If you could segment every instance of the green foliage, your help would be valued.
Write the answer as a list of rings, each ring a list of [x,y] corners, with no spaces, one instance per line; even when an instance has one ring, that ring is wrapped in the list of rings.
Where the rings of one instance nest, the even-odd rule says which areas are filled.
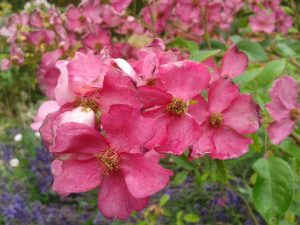
[[[253,189],[253,199],[257,209],[266,220],[271,224],[276,224],[288,209],[291,204],[293,198],[295,181],[293,172],[289,164],[283,160],[277,157],[272,157],[268,158],[262,158],[254,163],[253,168],[258,175],[255,185]]]
[[[264,61],[268,58],[266,53],[259,43],[254,42],[247,40],[242,40],[238,42],[237,45],[239,49],[247,54],[250,60],[255,61]]]

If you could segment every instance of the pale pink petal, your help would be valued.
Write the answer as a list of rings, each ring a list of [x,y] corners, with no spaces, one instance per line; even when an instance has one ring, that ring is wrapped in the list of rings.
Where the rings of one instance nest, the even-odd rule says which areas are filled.
[[[74,153],[91,154],[95,154],[99,152],[103,151],[109,147],[106,141],[99,131],[95,129],[82,124],[76,123],[65,123],[58,127],[56,131],[56,135],[55,142],[54,146],[50,150],[51,152],[56,153]]]
[[[93,128],[96,126],[96,120],[94,111],[91,109],[89,108],[77,107],[73,109],[73,110],[62,113],[61,116],[60,125],[64,123],[72,122],[77,123],[83,124]]]
[[[210,79],[210,75],[207,68],[203,65],[193,61],[186,60],[182,61],[171,63],[166,64],[159,67],[159,77],[163,82],[163,87],[170,93],[175,97],[180,98],[186,101],[191,99],[202,92],[207,87]]]
[[[206,101],[204,100],[202,96],[199,95],[192,99],[193,102],[189,105],[188,110],[188,114],[192,115],[192,116],[194,119],[199,125],[203,123],[207,118],[209,114],[208,111],[208,105]]]
[[[61,105],[61,106],[68,102],[72,102],[76,99],[76,95],[69,89],[68,82],[68,73],[67,66],[69,62],[70,61],[65,60],[61,60],[56,63],[56,67],[60,70],[60,75],[58,79],[57,85],[55,89],[55,98],[59,105]]]
[[[115,58],[117,59],[113,59],[113,60],[121,70],[131,78],[134,80],[138,79],[137,78],[137,75],[135,71],[131,65],[125,60],[120,58]]]
[[[101,213],[106,217],[112,219],[125,219],[129,217],[133,211],[139,211],[145,207],[148,202],[148,198],[143,198],[139,199],[132,196],[128,190],[128,189],[123,176],[120,172],[116,173],[113,173],[108,176],[104,177],[100,187],[100,190],[98,196],[98,206]]]
[[[120,155],[121,159],[121,163],[120,167],[124,175],[126,183],[130,193],[137,198],[143,198],[152,195],[157,192],[164,188],[169,182],[170,177],[173,173],[169,170],[165,169],[159,165],[159,159],[161,158],[157,153],[153,152],[149,152],[145,154],[130,154],[124,153]]]
[[[36,118],[35,116],[34,121],[31,125],[31,127],[34,131],[38,131],[40,128],[44,120],[48,114],[56,111],[59,110],[60,106],[58,105],[56,101],[47,101],[40,105],[40,106],[37,113]]]
[[[102,124],[105,131],[107,135],[107,138],[112,146],[119,151],[128,151],[135,147],[141,147],[154,136],[155,121],[150,118],[146,118],[142,116],[140,109],[136,109],[125,105],[114,105],[110,107],[109,112],[103,115],[102,120]]]
[[[236,45],[234,45],[226,52],[223,58],[221,66],[221,76],[224,77],[228,77],[233,78],[242,74],[246,69],[248,65],[248,58],[246,54],[242,52],[239,51]]]
[[[210,153],[211,158],[215,158],[223,160],[227,159],[236,158],[241,156],[247,152],[250,144],[252,143],[252,139],[243,136],[237,133],[233,130],[229,128],[225,127],[221,127],[223,128],[215,129],[214,136],[215,149]]]
[[[167,134],[165,138],[156,149],[156,150],[160,152],[169,153],[173,154],[180,155],[199,138],[201,130],[200,127],[191,116],[187,115],[184,115],[179,117],[175,116],[171,119],[167,125]]]
[[[231,103],[229,107],[222,113],[224,118],[223,125],[230,127],[240,134],[248,134],[253,133],[257,131],[259,127],[259,123],[258,106],[252,101],[251,96],[250,96],[246,94],[242,94],[234,99]]]
[[[270,139],[273,144],[279,144],[289,136],[292,132],[295,126],[295,121],[292,120],[288,118],[284,118],[284,119],[275,122],[270,125],[267,130]]]
[[[290,110],[287,109],[280,100],[280,99],[276,97],[274,98],[273,98],[271,102],[266,104],[266,108],[269,113],[274,120],[281,120],[285,118],[289,118],[290,116]]]
[[[289,76],[284,76],[284,77],[277,79],[274,83],[270,91],[270,95],[273,99],[278,98],[287,109],[289,109],[296,108],[297,104],[298,94],[298,86],[297,81],[293,78]]]
[[[172,95],[169,94],[156,87],[148,86],[143,86],[138,88],[139,95],[143,103],[145,108],[148,108],[156,106],[161,106],[166,105],[171,102],[172,98]]]
[[[67,161],[54,160],[52,163],[52,172],[54,176],[53,191],[60,193],[76,193],[85,192],[93,189],[100,185],[101,180],[101,176],[103,171],[99,163],[96,159],[92,159],[88,160],[65,160]]]
[[[208,98],[209,112],[221,112],[227,108],[230,104],[232,100],[239,96],[239,88],[229,79],[223,79],[221,78],[210,85],[208,93]]]

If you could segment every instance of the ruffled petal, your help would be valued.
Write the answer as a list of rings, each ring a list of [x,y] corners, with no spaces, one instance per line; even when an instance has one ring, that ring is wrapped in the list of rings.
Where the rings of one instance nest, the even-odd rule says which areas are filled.
[[[125,219],[129,217],[133,211],[139,211],[145,207],[148,202],[148,198],[136,198],[132,196],[128,190],[127,186],[124,179],[123,175],[119,172],[120,173],[113,173],[108,176],[104,177],[102,183],[100,187],[100,191],[98,195],[98,206],[101,213],[106,217],[112,219]]]
[[[270,125],[267,130],[270,139],[273,144],[279,144],[289,136],[292,132],[295,126],[295,121],[292,120],[288,118],[284,118],[284,119],[275,122]]]
[[[169,182],[169,178],[173,173],[169,170],[165,169],[159,165],[159,161],[160,157],[157,153],[153,152],[149,152],[145,154],[130,154],[124,153],[120,155],[121,159],[121,163],[120,167],[124,175],[127,186],[130,192],[134,197],[139,198],[143,198],[152,195],[157,192],[164,188]]]
[[[180,98],[187,101],[199,94],[207,87],[210,79],[210,75],[208,69],[203,65],[199,63],[193,61],[187,60],[183,60],[185,61],[180,61],[163,65],[159,67],[159,78],[162,80],[164,88],[175,97]]]
[[[236,45],[234,45],[226,52],[223,58],[221,66],[221,76],[224,77],[228,77],[233,78],[242,74],[246,69],[248,65],[248,58],[246,54],[242,52],[239,51]]]
[[[216,129],[214,133],[214,137],[215,149],[211,152],[210,156],[213,158],[221,159],[222,160],[240,157],[241,156],[247,152],[250,144],[252,143],[252,139],[248,138],[245,137],[237,133],[233,130],[229,128],[225,127],[221,127],[223,128]]]
[[[76,193],[85,192],[93,189],[100,185],[101,180],[101,176],[103,172],[103,170],[100,165],[98,161],[94,159],[88,160],[65,160],[67,161],[54,160],[52,163],[52,173],[54,176],[53,191],[64,194],[67,193]]]
[[[256,132],[259,127],[259,118],[258,111],[259,109],[257,105],[252,101],[251,96],[244,94],[242,94],[233,100],[230,105],[223,113],[224,120],[223,125],[230,127],[240,134],[248,134]]]

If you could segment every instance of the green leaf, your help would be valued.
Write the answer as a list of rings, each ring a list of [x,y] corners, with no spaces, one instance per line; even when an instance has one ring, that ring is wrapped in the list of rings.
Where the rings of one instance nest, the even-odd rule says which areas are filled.
[[[188,173],[187,171],[183,171],[178,173],[177,173],[175,177],[173,182],[175,185],[179,185],[185,182],[186,178],[188,174]]]
[[[197,215],[193,213],[189,213],[185,215],[184,215],[183,219],[187,222],[192,223],[198,223],[200,221],[200,217]]]
[[[190,163],[186,157],[186,156],[183,155],[179,157],[177,156],[171,156],[171,158],[175,161],[178,166],[188,170],[192,170],[194,169],[194,165],[193,167],[192,163]]]
[[[255,61],[264,61],[268,59],[267,56],[266,52],[263,49],[261,45],[255,42],[250,41],[246,40],[242,40],[237,43],[238,49],[246,53],[250,60]]]
[[[161,197],[159,204],[162,208],[168,201],[169,201],[170,197],[169,195],[165,194]]]
[[[294,141],[290,139],[286,139],[284,142],[279,145],[280,148],[287,153],[292,156],[299,160],[300,160],[300,154],[299,147]]]
[[[288,163],[283,160],[279,158],[273,157],[267,158],[269,159],[263,158],[259,159],[254,163],[253,168],[258,175],[256,182],[253,189],[253,197],[256,208],[265,219],[269,223],[273,224],[277,222],[280,217],[287,211],[291,203],[293,198],[295,181],[293,172]]]
[[[261,72],[257,75],[256,80],[259,87],[263,87],[270,84],[275,78],[282,74],[282,73],[285,68],[286,64],[286,60],[284,59],[278,59],[280,60],[275,60],[266,64],[266,65]]]
[[[193,54],[199,51],[199,47],[198,44],[190,40],[188,40],[181,38],[175,38],[171,43],[170,45],[176,47],[180,48],[184,48],[188,50],[189,50],[190,53]]]
[[[196,61],[201,62],[213,56],[214,56],[220,52],[220,50],[210,50],[212,51],[206,50],[202,50],[204,51],[200,51],[195,53],[190,56],[190,59]]]
[[[242,88],[246,86],[261,72],[261,68],[256,68],[246,71],[241,75],[235,78],[234,79],[235,83],[240,84],[238,85]]]

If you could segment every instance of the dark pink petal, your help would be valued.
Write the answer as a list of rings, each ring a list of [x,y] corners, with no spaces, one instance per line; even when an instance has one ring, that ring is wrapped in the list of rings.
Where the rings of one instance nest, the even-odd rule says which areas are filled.
[[[293,78],[289,76],[285,76],[281,78],[276,80],[273,85],[270,91],[270,95],[272,99],[278,98],[287,109],[289,109],[296,108],[297,104],[298,94],[298,86],[297,81]]]
[[[116,11],[120,13],[121,12],[129,6],[132,0],[112,0],[112,6]]]
[[[109,147],[104,137],[100,133],[99,131],[95,129],[85,125],[78,123],[64,123],[56,129],[56,134],[55,145],[51,148],[51,152],[56,153],[74,153],[91,154],[95,154],[104,150]]]
[[[138,88],[139,95],[144,105],[144,108],[148,108],[156,106],[161,106],[166,105],[171,102],[172,98],[172,95],[169,94],[156,87],[147,86],[143,86]]]
[[[169,178],[174,174],[169,170],[165,169],[159,165],[159,161],[160,157],[157,153],[153,152],[149,152],[145,154],[130,154],[124,153],[120,155],[121,159],[121,163],[120,167],[124,175],[127,186],[129,191],[134,197],[138,198],[142,198],[150,196],[164,188],[169,182]]]
[[[256,132],[259,127],[259,123],[258,106],[252,101],[251,96],[250,96],[246,94],[242,94],[234,99],[231,103],[230,105],[223,113],[224,120],[223,125],[230,127],[240,134],[248,134]]]
[[[133,211],[139,211],[145,207],[148,202],[148,198],[141,198],[139,199],[132,196],[128,190],[128,189],[123,176],[120,172],[114,173],[108,176],[104,177],[100,187],[100,190],[98,196],[98,206],[100,211],[105,217],[113,219],[125,219],[129,217]]]
[[[100,185],[101,180],[101,176],[103,172],[103,170],[100,165],[98,161],[94,159],[88,160],[65,160],[67,161],[54,160],[52,163],[52,172],[54,176],[53,191],[60,193],[76,193],[85,192],[93,189]]]
[[[295,126],[295,121],[292,120],[288,118],[284,118],[284,119],[275,122],[270,125],[267,130],[270,139],[273,144],[279,144],[289,136],[292,132]]]
[[[134,87],[129,77],[123,76],[121,73],[117,72],[110,72],[105,76],[102,90],[100,91],[99,98],[99,104],[101,105],[101,109],[102,113],[104,113],[108,111],[111,105],[118,104],[125,104],[132,107],[136,108],[140,108],[141,107],[141,103],[139,99],[138,98],[137,92]]]
[[[185,61],[180,61],[163,65],[159,67],[159,78],[162,80],[164,88],[175,97],[180,98],[186,101],[191,99],[197,95],[201,93],[201,91],[207,88],[210,79],[210,75],[207,68],[203,65],[194,61],[184,60]]]
[[[237,133],[233,130],[229,128],[225,127],[221,127],[223,128],[216,129],[214,133],[214,139],[215,147],[214,151],[211,152],[210,156],[213,158],[221,159],[222,160],[240,157],[241,156],[247,152],[250,144],[252,143],[252,139],[248,138],[245,137]]]
[[[223,79],[221,78],[210,85],[208,93],[208,98],[209,112],[221,112],[227,108],[229,106],[233,99],[234,99],[240,94],[239,92],[239,88],[229,79]]]
[[[193,101],[195,101],[195,103],[193,102],[189,105],[188,110],[188,114],[192,115],[192,116],[194,119],[199,125],[203,123],[207,118],[209,114],[208,111],[208,105],[206,101],[204,100],[202,96],[199,95],[192,100]]]
[[[184,115],[179,117],[175,116],[171,119],[167,125],[167,133],[164,140],[160,143],[160,145],[156,148],[155,149],[161,152],[174,154],[179,155],[183,153],[191,144],[199,138],[201,129],[200,128],[200,127],[192,117],[188,115]]]
[[[236,45],[234,45],[226,52],[223,58],[221,66],[221,76],[224,77],[228,77],[233,78],[242,74],[246,69],[248,65],[248,58],[246,54],[242,52],[239,51]]]
[[[192,158],[202,157],[206,154],[208,154],[212,152],[215,148],[214,142],[213,139],[213,134],[214,130],[210,128],[207,124],[204,124],[202,127],[202,134],[198,140],[193,144],[191,155]]]
[[[112,147],[120,151],[128,151],[136,146],[141,147],[154,136],[155,121],[150,118],[146,118],[142,116],[140,109],[133,108],[126,105],[114,105],[110,107],[109,112],[103,115],[102,120],[102,124],[105,131],[108,139]]]

